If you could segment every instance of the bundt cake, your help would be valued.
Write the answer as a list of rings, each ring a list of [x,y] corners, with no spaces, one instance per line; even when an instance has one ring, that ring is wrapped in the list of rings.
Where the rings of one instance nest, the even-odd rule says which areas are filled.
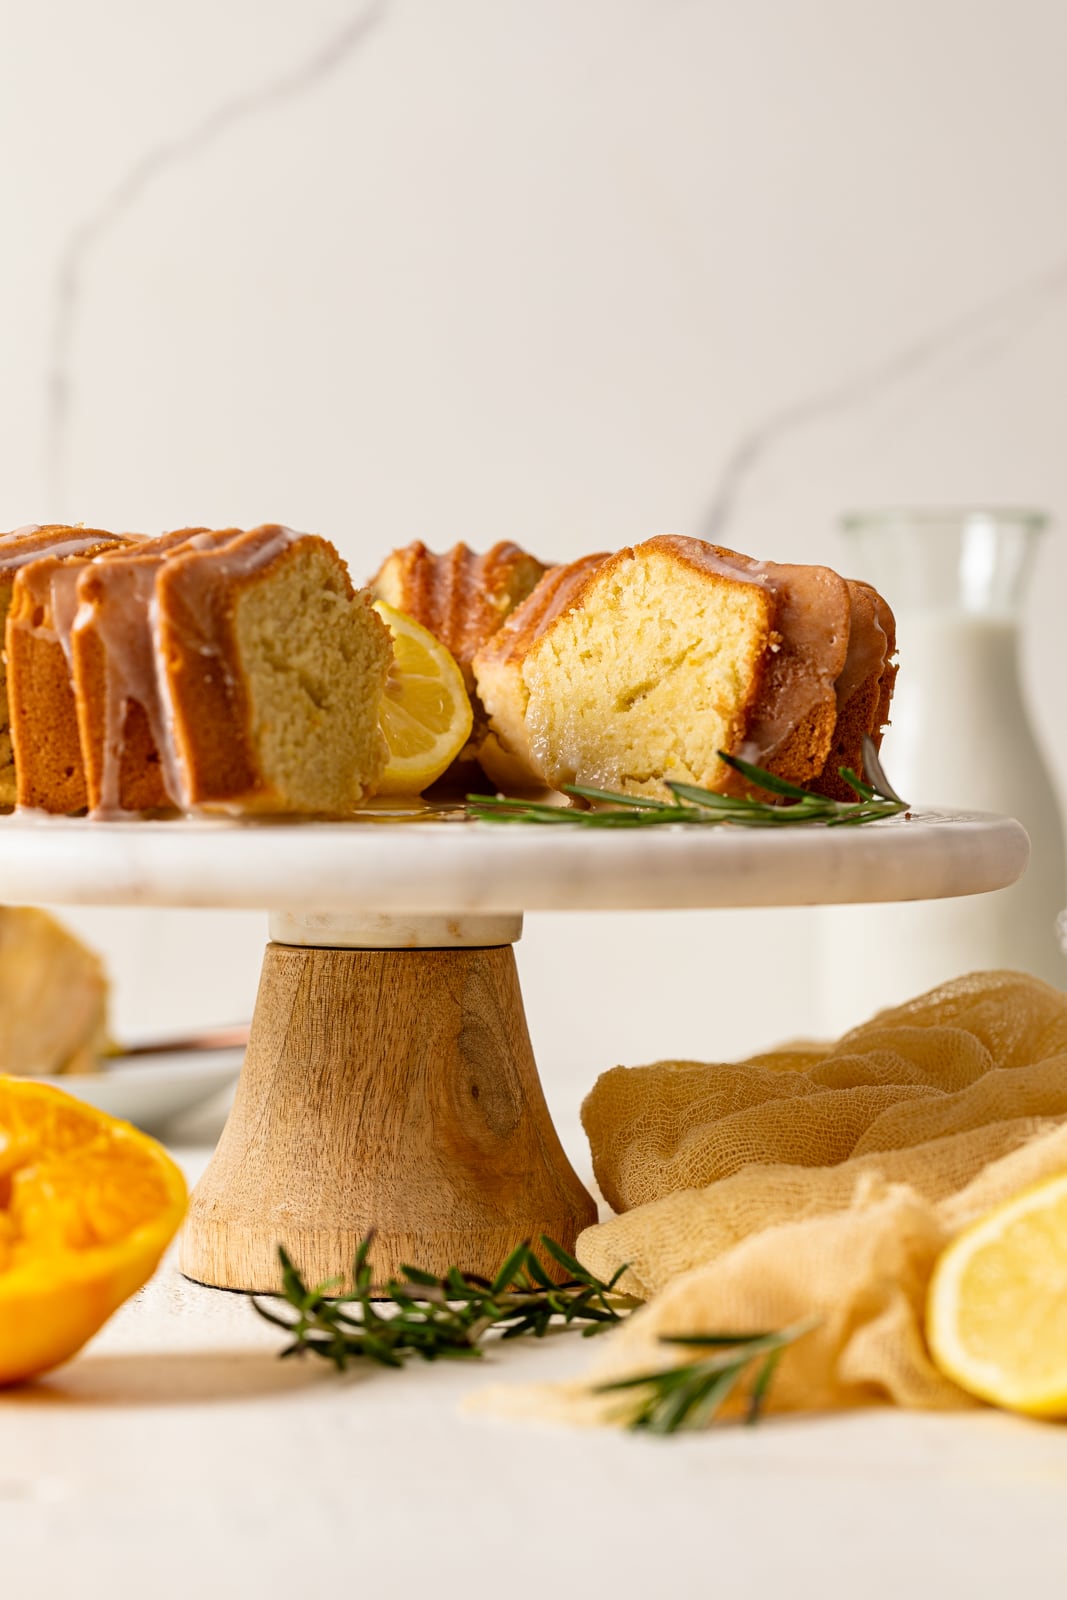
[[[26,530],[0,541],[0,625],[4,626],[6,670],[0,734],[0,804],[74,812],[85,808],[86,794],[69,663],[69,631],[77,605],[76,584],[80,572],[89,559],[111,548],[129,546],[134,538],[81,527],[52,526]]]
[[[667,536],[551,569],[508,542],[479,557],[462,543],[439,557],[417,541],[387,558],[367,591],[356,593],[337,550],[318,537],[267,524],[254,530],[186,528],[151,539],[69,527],[31,528],[0,537],[0,620],[5,620],[7,677],[0,676],[0,803],[105,816],[164,811],[349,813],[376,788],[387,757],[378,710],[394,653],[388,630],[372,610],[372,595],[415,618],[453,652],[475,704],[475,729],[467,749],[501,788],[516,790],[579,784],[656,796],[676,779],[723,792],[745,792],[746,781],[717,757],[732,753],[832,797],[851,798],[840,767],[862,771],[863,736],[881,739],[896,673],[894,616],[877,591],[822,567],[763,562],[695,539]]]
[[[833,760],[837,726],[855,766],[862,732],[879,733],[891,686],[889,609],[826,567],[765,563],[695,539],[663,536],[605,558],[593,557],[550,575],[474,658],[473,671],[495,741],[486,744],[486,767],[528,787],[576,784],[661,796],[668,778],[727,793],[742,790],[745,782],[718,758],[719,751],[740,756],[798,784],[819,783]],[[849,641],[854,613],[860,636],[850,664]]]

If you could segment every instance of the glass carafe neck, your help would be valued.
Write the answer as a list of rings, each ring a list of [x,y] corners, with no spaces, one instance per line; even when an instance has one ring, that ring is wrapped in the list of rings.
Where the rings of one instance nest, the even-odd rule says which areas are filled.
[[[1037,535],[1045,528],[1047,519],[1037,511],[991,508],[933,510],[905,509],[853,513],[843,519],[843,528],[855,555],[856,575],[873,583],[897,612],[949,612],[1011,620],[1017,616],[1032,563]]]

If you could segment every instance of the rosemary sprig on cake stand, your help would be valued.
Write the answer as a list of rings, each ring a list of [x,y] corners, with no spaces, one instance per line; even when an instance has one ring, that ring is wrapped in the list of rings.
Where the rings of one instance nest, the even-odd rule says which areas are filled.
[[[542,1338],[554,1327],[580,1327],[585,1338],[617,1326],[643,1302],[616,1289],[627,1267],[623,1264],[608,1282],[598,1279],[557,1243],[542,1234],[540,1246],[569,1276],[554,1283],[534,1249],[526,1241],[511,1252],[492,1281],[452,1268],[441,1278],[406,1265],[401,1279],[376,1286],[370,1259],[373,1233],[360,1244],[353,1267],[354,1289],[340,1294],[332,1283],[309,1289],[286,1251],[279,1247],[284,1313],[254,1296],[251,1303],[260,1316],[286,1333],[289,1342],[280,1353],[283,1358],[312,1354],[330,1362],[339,1372],[364,1359],[397,1370],[412,1356],[427,1361],[481,1358],[485,1336],[494,1331],[504,1340],[526,1336]],[[747,1421],[757,1421],[782,1352],[815,1324],[808,1322],[777,1332],[746,1334],[697,1334],[664,1338],[663,1343],[712,1352],[684,1363],[599,1386],[593,1393],[625,1395],[618,1419],[632,1429],[660,1434],[707,1428],[753,1363],[758,1363],[748,1396]]]
[[[839,768],[840,775],[857,797],[855,801],[842,801],[816,794],[737,757],[719,752],[720,759],[754,786],[777,799],[763,800],[749,796],[727,796],[693,785],[670,781],[665,784],[674,797],[673,802],[651,797],[630,795],[583,785],[565,785],[563,793],[593,804],[587,810],[497,795],[467,795],[468,816],[491,823],[525,823],[606,829],[643,827],[670,824],[709,825],[731,824],[748,827],[782,827],[816,823],[828,826],[856,825],[909,812],[909,805],[893,789],[886,778],[873,743],[865,738],[863,747],[866,782],[850,768]]]

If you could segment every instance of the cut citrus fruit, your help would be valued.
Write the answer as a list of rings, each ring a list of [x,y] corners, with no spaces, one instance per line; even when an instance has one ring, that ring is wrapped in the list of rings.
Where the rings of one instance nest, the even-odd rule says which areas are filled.
[[[384,795],[411,795],[420,793],[445,771],[467,742],[472,728],[472,710],[460,669],[447,648],[415,620],[379,600],[373,607],[389,628],[393,638],[395,658],[390,671],[380,709],[380,722],[390,755],[377,792]]]
[[[1067,1416],[1067,1175],[1040,1184],[994,1210],[955,1239],[939,1259],[930,1284],[927,1314],[927,1337],[933,1358],[944,1373],[967,1391],[996,1405],[1038,1416]]]
[[[187,1196],[182,1174],[155,1140],[50,1086],[23,1079],[0,1077],[0,1386],[38,1375],[72,1356],[151,1275],[182,1220]]]

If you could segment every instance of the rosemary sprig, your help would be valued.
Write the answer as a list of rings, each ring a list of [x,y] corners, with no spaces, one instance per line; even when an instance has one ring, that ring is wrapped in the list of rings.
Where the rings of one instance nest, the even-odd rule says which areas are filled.
[[[331,1361],[340,1371],[361,1357],[395,1368],[413,1355],[425,1360],[478,1358],[482,1355],[481,1340],[492,1329],[506,1339],[528,1335],[543,1337],[554,1322],[580,1327],[586,1337],[618,1323],[641,1302],[615,1290],[625,1265],[605,1284],[554,1241],[542,1235],[541,1247],[568,1275],[561,1283],[554,1282],[529,1242],[511,1252],[492,1281],[454,1268],[441,1277],[404,1265],[400,1278],[376,1286],[370,1257],[374,1235],[367,1235],[355,1255],[352,1290],[339,1294],[336,1282],[309,1289],[286,1251],[279,1247],[285,1314],[254,1297],[252,1303],[261,1317],[285,1331],[291,1341],[281,1353],[283,1357],[310,1353]]]
[[[662,1435],[706,1428],[738,1387],[746,1372],[756,1365],[745,1408],[746,1422],[755,1423],[761,1414],[778,1363],[785,1349],[815,1327],[815,1321],[806,1321],[777,1332],[742,1335],[686,1335],[663,1338],[661,1343],[711,1349],[712,1354],[666,1369],[646,1372],[599,1386],[594,1392],[602,1394],[628,1393],[636,1403],[625,1419],[631,1429]]]
[[[254,1296],[251,1304],[263,1319],[286,1332],[290,1342],[279,1352],[282,1358],[315,1354],[342,1370],[362,1359],[399,1369],[411,1355],[426,1360],[480,1358],[485,1335],[494,1330],[505,1340],[530,1335],[541,1339],[554,1324],[581,1326],[585,1338],[619,1324],[643,1302],[615,1289],[627,1267],[623,1264],[608,1282],[600,1280],[551,1238],[541,1235],[541,1247],[569,1276],[556,1284],[529,1243],[518,1245],[491,1280],[453,1268],[441,1277],[404,1265],[401,1278],[376,1286],[370,1260],[372,1233],[363,1240],[355,1255],[352,1290],[338,1294],[336,1281],[309,1289],[285,1249],[278,1247],[285,1314]],[[708,1426],[752,1362],[760,1363],[749,1391],[747,1421],[757,1421],[782,1351],[816,1324],[808,1321],[775,1333],[670,1336],[660,1342],[713,1350],[713,1354],[661,1371],[640,1374],[598,1387],[593,1393],[632,1391],[637,1404],[626,1418],[629,1428],[660,1434]]]
[[[873,743],[866,737],[863,743],[865,782],[851,768],[839,768],[840,775],[856,796],[854,801],[838,801],[809,791],[739,758],[719,752],[719,758],[753,785],[775,799],[723,795],[694,785],[667,781],[674,802],[578,785],[564,785],[564,793],[594,803],[594,809],[581,810],[497,795],[467,795],[468,814],[479,820],[496,823],[526,823],[600,828],[629,828],[671,824],[718,825],[727,823],[749,827],[780,827],[818,823],[826,826],[857,825],[907,812],[909,806],[888,784]]]

